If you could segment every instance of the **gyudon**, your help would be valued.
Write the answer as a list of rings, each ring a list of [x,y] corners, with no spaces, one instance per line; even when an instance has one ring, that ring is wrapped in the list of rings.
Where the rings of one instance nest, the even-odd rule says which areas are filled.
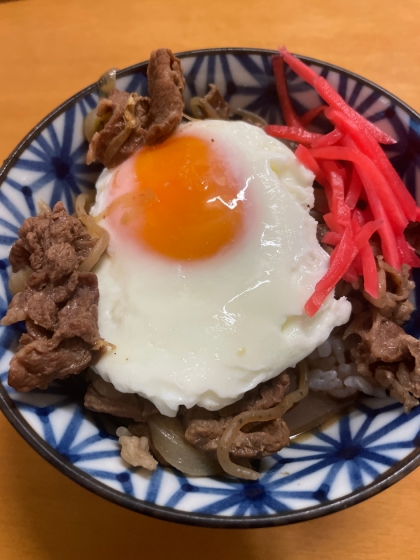
[[[300,427],[311,424],[311,398],[323,403],[323,414],[351,402],[359,392],[383,397],[386,389],[408,409],[418,404],[420,389],[418,370],[419,343],[400,328],[410,315],[410,267],[417,265],[417,257],[403,235],[409,221],[416,222],[406,194],[400,214],[389,218],[363,169],[358,167],[357,148],[345,126],[362,126],[355,116],[327,136],[307,131],[308,116],[298,117],[292,110],[285,86],[281,56],[274,59],[274,69],[287,126],[272,127],[246,112],[229,107],[214,84],[206,96],[190,100],[194,117],[183,123],[185,81],[179,60],[166,48],[151,54],[148,70],[150,98],[117,90],[111,79],[102,84],[103,97],[84,125],[90,142],[87,162],[98,160],[107,167],[98,179],[95,197],[81,195],[76,202],[76,216],[69,216],[61,203],[24,222],[10,254],[13,298],[2,324],[25,320],[27,329],[10,364],[9,384],[24,392],[89,368],[85,406],[123,419],[118,432],[125,461],[149,469],[169,464],[192,476],[224,472],[250,480],[259,477],[249,461],[275,453],[288,444],[294,415],[301,416]],[[273,135],[300,142],[296,155]],[[362,123],[372,142],[380,131]],[[342,115],[335,105],[331,116],[338,124]],[[335,160],[327,148],[338,150]],[[285,50],[283,57],[294,64]]]

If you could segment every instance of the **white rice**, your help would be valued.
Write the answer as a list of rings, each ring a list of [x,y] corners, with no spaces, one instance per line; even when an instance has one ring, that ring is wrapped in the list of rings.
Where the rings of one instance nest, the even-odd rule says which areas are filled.
[[[309,388],[314,391],[320,391],[325,392],[334,397],[342,399],[349,397],[360,391],[368,395],[383,398],[387,395],[382,387],[377,386],[373,378],[371,383],[369,379],[360,375],[357,370],[356,364],[351,361],[350,351],[356,342],[351,337],[344,341],[337,335],[332,334],[327,341],[321,345],[306,359],[309,367]]]

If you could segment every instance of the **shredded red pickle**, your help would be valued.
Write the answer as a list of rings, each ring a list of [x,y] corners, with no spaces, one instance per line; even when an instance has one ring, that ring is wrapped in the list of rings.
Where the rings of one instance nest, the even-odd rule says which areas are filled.
[[[323,217],[332,235],[325,237],[325,242],[335,245],[330,262],[330,268],[318,284],[304,307],[308,315],[312,316],[318,311],[328,294],[332,292],[341,279],[355,283],[360,275],[363,279],[366,291],[373,299],[378,295],[378,274],[371,242],[372,235],[377,232],[385,262],[398,272],[405,263],[411,267],[420,267],[420,260],[404,236],[404,231],[410,221],[415,221],[420,213],[412,196],[390,163],[380,144],[392,144],[396,141],[379,129],[348,105],[332,87],[310,67],[282,47],[279,55],[273,56],[273,67],[279,99],[287,126],[268,125],[265,129],[267,133],[277,138],[297,141],[299,145],[296,154],[301,163],[314,172],[316,179],[325,189],[329,212],[325,213]],[[315,107],[300,118],[295,112],[288,93],[284,69],[285,64],[289,65],[301,78],[312,86],[327,104]],[[335,128],[332,132],[322,135],[306,130],[311,120],[322,112]],[[363,208],[363,214],[358,206],[360,201]]]

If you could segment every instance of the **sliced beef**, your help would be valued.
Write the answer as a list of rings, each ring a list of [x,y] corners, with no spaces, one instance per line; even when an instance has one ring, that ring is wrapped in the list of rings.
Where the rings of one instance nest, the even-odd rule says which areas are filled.
[[[280,402],[289,386],[289,377],[286,373],[281,375],[249,392],[239,401],[219,411],[211,412],[197,406],[184,412],[181,418],[185,432],[186,439],[199,450],[215,454],[221,437],[228,423],[235,415],[247,410],[259,410],[271,408]],[[246,426],[247,431],[240,431],[231,449],[232,457],[239,458],[256,459],[273,454],[289,443],[289,431],[287,425],[279,418],[278,420]]]
[[[67,213],[62,202],[58,202],[50,213],[44,212],[35,217],[27,218],[19,229],[19,240],[11,247],[10,258],[14,273],[27,264],[34,272],[45,266],[44,255],[55,244],[66,244],[71,245],[80,264],[87,256],[95,243],[80,221]],[[64,266],[67,255],[63,254],[58,262]]]
[[[378,310],[373,309],[371,317],[365,314],[364,321],[360,321],[357,327],[353,325],[353,332],[360,336],[361,341],[351,352],[360,374],[367,377],[372,377],[382,386],[390,391],[391,396],[403,404],[406,411],[417,405],[420,397],[420,341],[409,335],[398,325],[390,319],[382,316]]]
[[[61,278],[68,276],[78,268],[79,262],[75,249],[67,242],[63,243],[56,243],[50,246],[44,253],[43,271],[51,282],[55,283],[61,280]]]
[[[23,334],[17,352],[11,359],[8,383],[18,391],[27,392],[35,388],[45,389],[53,379],[62,379],[70,375],[79,373],[87,367],[92,364],[94,355],[99,355],[99,351],[92,351],[91,346],[76,336],[60,342],[44,337],[33,341],[29,335]]]
[[[363,296],[373,307],[377,309],[381,315],[390,319],[399,325],[402,325],[409,319],[414,307],[408,299],[411,291],[414,287],[414,283],[410,278],[410,267],[404,263],[400,273],[389,265],[385,263],[382,256],[377,256],[378,270],[379,292],[377,300],[373,298],[363,290]]]
[[[263,423],[255,426],[247,433],[240,431],[230,451],[232,457],[239,458],[256,459],[273,454],[281,449],[289,443],[289,431],[287,426],[281,419]],[[183,420],[186,427],[185,436],[186,440],[200,450],[214,455],[216,453],[219,441],[231,417],[222,418],[214,412],[210,412],[203,409],[198,410],[196,409]]]
[[[54,331],[58,325],[58,306],[52,299],[46,290],[32,292],[34,291],[29,290],[25,293],[28,297],[25,305],[22,305],[22,309],[27,310],[27,315],[23,320],[30,319],[35,323],[50,331]],[[13,303],[13,304],[15,308],[15,303]]]
[[[168,137],[175,129],[181,121],[184,107],[183,93],[185,86],[185,81],[180,61],[172,53],[169,49],[158,49],[152,53],[149,61],[148,72],[148,85],[150,97],[150,109],[148,115],[148,120],[146,142],[148,144],[154,144]]]
[[[380,361],[388,363],[395,363],[411,356],[409,347],[413,346],[413,341],[418,344],[420,350],[420,342],[409,335],[408,336],[402,328],[392,321],[384,317],[377,311],[373,309],[372,316],[372,325],[369,330],[359,331],[363,333],[363,341],[367,346],[371,355],[371,360]]]
[[[108,169],[117,166],[130,156],[142,145],[151,145],[161,142],[170,136],[181,121],[184,107],[183,94],[185,83],[180,62],[169,49],[159,49],[151,53],[148,68],[148,83],[150,98],[140,96],[135,93],[129,93],[114,89],[107,98],[100,101],[97,108],[97,116],[101,118],[104,125],[102,130],[95,133],[90,144],[87,156],[87,164],[99,159]]]
[[[280,402],[289,386],[289,377],[286,373],[281,375],[259,385],[253,389],[245,393],[242,399],[219,410],[218,413],[221,417],[226,417],[236,415],[242,412],[250,410],[263,410],[271,408]]]
[[[225,100],[221,93],[215,84],[209,84],[209,92],[205,95],[204,100],[207,103],[213,108],[219,118],[224,120],[228,120],[231,115],[231,110],[229,104]]]
[[[145,422],[151,415],[159,413],[153,403],[136,394],[129,394],[122,393],[115,389],[113,385],[105,381],[100,376],[95,375],[86,393],[84,403],[87,408],[95,412],[106,413],[124,418],[128,418],[132,419],[136,422]],[[141,434],[142,436],[147,434]]]
[[[229,104],[226,102],[221,93],[215,84],[209,84],[209,92],[202,98],[193,98],[190,105],[194,104],[193,113],[194,115],[196,112],[195,107],[198,107],[197,117],[206,119],[207,118],[213,119],[228,120],[232,113]]]
[[[420,254],[420,222],[411,222],[407,227],[404,232],[406,239],[410,245],[415,251],[418,254]]]
[[[63,340],[76,336],[82,339],[92,347],[96,345],[100,338],[98,327],[98,308],[99,294],[97,277],[92,273],[89,272],[85,273],[78,273],[78,282],[74,291],[70,297],[58,313],[58,325],[53,337],[54,339]]]
[[[101,131],[95,133],[90,144],[86,160],[88,164],[96,160],[100,161],[108,168],[115,167],[126,159],[140,146],[146,144],[146,137],[147,117],[150,106],[149,98],[139,96],[135,93],[130,93],[114,89],[107,98],[100,101],[97,108],[97,116],[103,119],[106,123]]]
[[[188,410],[184,409],[179,414],[185,434],[186,439],[198,449],[215,456],[220,438],[230,420],[240,412],[250,410],[258,410],[271,408],[280,402],[289,386],[289,378],[287,374],[282,375],[261,385],[249,392],[239,401],[219,411],[211,412],[198,406]],[[129,425],[129,429],[136,437],[148,437],[152,453],[162,464],[167,464],[153,446],[153,442],[147,423],[148,418],[159,413],[156,407],[150,401],[135,394],[125,394],[117,391],[111,383],[105,382],[99,375],[94,375],[86,393],[84,405],[95,412],[106,413],[119,417],[132,419],[137,423]],[[289,443],[289,431],[285,423],[280,419],[273,421],[246,426],[247,431],[240,432],[232,447],[231,453],[233,457],[250,459],[264,457],[280,450]]]
[[[272,421],[261,424],[253,428],[250,432],[246,433],[240,431],[230,451],[232,457],[252,459],[256,459],[271,455],[279,451],[289,444],[289,429],[285,422],[281,419],[277,419]]]
[[[19,321],[26,321],[27,333],[22,335],[17,352],[11,360],[8,383],[18,391],[28,391],[36,387],[46,388],[51,381],[79,373],[88,366],[96,362],[103,350],[103,344],[98,331],[98,306],[99,295],[97,279],[91,272],[79,273],[78,268],[89,254],[95,242],[78,219],[68,215],[60,201],[52,211],[44,211],[37,217],[26,219],[19,231],[19,239],[11,248],[11,262],[15,272],[29,265],[32,271],[27,280],[23,290],[14,296],[1,323],[6,326]]]
[[[411,314],[413,307],[408,298],[414,284],[410,278],[410,268],[404,264],[400,273],[384,262],[382,256],[377,257],[379,281],[379,297],[374,299],[363,291],[352,291],[348,296],[353,306],[353,319],[344,334],[345,338],[353,334],[359,335],[360,340],[351,352],[360,374],[377,382],[390,392],[391,396],[403,404],[406,411],[417,405],[420,397],[420,341],[405,333],[402,326]]]

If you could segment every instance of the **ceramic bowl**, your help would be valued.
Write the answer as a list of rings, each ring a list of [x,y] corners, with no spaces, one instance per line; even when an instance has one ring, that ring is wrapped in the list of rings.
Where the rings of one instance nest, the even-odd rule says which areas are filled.
[[[340,510],[370,497],[402,478],[420,463],[420,406],[407,415],[394,400],[364,399],[348,414],[293,442],[279,453],[260,462],[261,478],[256,482],[246,482],[225,477],[207,478],[189,478],[169,468],[159,468],[151,474],[128,467],[120,457],[114,422],[111,417],[92,413],[83,408],[83,385],[77,377],[53,384],[48,390],[19,394],[7,385],[8,364],[22,329],[21,325],[0,329],[0,405],[3,412],[16,429],[37,452],[66,475],[88,489],[124,507],[162,519],[204,526],[221,527],[258,527],[278,525],[306,520]],[[3,316],[10,298],[7,287],[9,270],[8,253],[24,218],[36,214],[37,202],[42,199],[51,205],[61,199],[71,211],[75,195],[93,187],[102,166],[85,166],[87,144],[82,135],[82,120],[99,98],[93,84],[74,96],[53,111],[28,134],[5,162],[0,171],[0,310]],[[186,98],[205,94],[208,83],[215,83],[232,106],[255,112],[274,124],[282,122],[271,66],[271,51],[248,49],[213,49],[179,54],[186,76]],[[332,65],[301,57],[331,83],[352,107],[399,141],[387,149],[387,154],[410,190],[420,198],[420,116],[394,96],[366,80]],[[317,94],[289,70],[287,76],[294,106],[299,114],[319,104]],[[117,88],[147,94],[146,61],[119,72]],[[416,337],[420,332],[418,315],[414,314],[407,328]]]

